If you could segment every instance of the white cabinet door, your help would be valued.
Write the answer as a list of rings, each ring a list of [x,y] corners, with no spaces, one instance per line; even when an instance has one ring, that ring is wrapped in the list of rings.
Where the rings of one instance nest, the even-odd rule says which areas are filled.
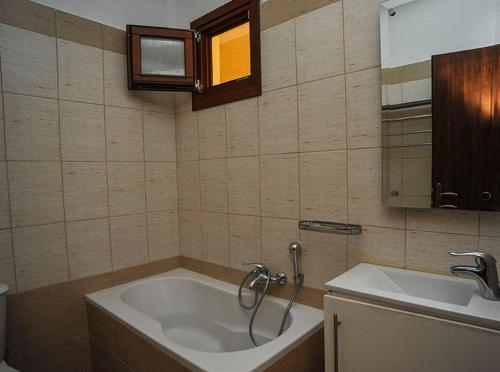
[[[333,296],[325,296],[325,352],[327,372],[335,371],[334,364],[334,341],[333,318],[336,313],[340,324],[338,328],[338,372],[500,372],[500,332],[450,321]]]

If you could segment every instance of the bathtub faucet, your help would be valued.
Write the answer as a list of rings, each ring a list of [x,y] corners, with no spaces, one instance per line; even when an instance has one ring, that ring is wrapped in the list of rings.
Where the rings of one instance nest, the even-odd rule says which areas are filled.
[[[253,273],[251,281],[249,285],[251,289],[255,289],[261,283],[277,284],[281,286],[287,284],[287,278],[286,273],[280,272],[275,275],[270,274],[269,270],[264,264],[260,263],[243,263],[243,266],[254,266],[254,269],[250,272]]]

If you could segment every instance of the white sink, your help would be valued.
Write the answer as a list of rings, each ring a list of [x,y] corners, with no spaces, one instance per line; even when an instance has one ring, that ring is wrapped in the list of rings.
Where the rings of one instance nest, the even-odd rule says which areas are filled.
[[[361,264],[327,283],[326,287],[336,293],[375,300],[384,303],[394,304],[409,310],[418,310],[430,315],[445,316],[453,319],[500,330],[500,301],[492,301],[481,298],[477,284],[473,281],[461,278],[367,264]]]

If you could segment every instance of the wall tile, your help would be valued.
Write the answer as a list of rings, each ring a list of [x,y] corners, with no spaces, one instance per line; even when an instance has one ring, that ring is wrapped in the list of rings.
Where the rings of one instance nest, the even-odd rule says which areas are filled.
[[[14,261],[13,255],[12,240],[12,234],[10,230],[0,230],[0,245],[3,249],[0,249],[0,282],[9,285],[9,294],[12,294],[16,292],[16,283]]]
[[[104,74],[105,104],[109,105],[135,109],[141,109],[142,105],[142,96],[140,92],[128,90],[127,81],[126,55],[104,50]]]
[[[176,256],[180,255],[179,237],[178,216],[177,211],[164,211],[160,212],[147,213],[148,235],[148,239],[149,261],[154,261]]]
[[[342,149],[346,149],[346,123],[345,100],[345,80],[344,76],[340,76],[304,84],[298,87],[299,137],[299,148],[301,152],[312,151],[322,151]]]
[[[3,105],[3,94],[0,93],[0,156],[0,161],[5,160],[6,160],[5,138],[4,114]],[[1,78],[0,81],[0,92],[2,87],[1,84]]]
[[[290,259],[288,247],[289,247],[290,243],[299,239],[299,231],[297,225],[298,221],[294,220],[269,218],[262,218],[262,257],[263,263],[267,265],[271,272],[275,272],[282,271],[291,276],[293,272],[292,263]]]
[[[346,72],[350,72],[357,71],[373,67],[380,66],[379,9],[380,0],[350,0],[343,3],[344,19],[344,29],[346,64]]]
[[[261,2],[261,30],[264,30],[274,26],[279,25],[285,22],[294,18],[295,12],[294,6],[295,0],[275,0],[271,1],[267,1]]]
[[[209,159],[222,158],[226,157],[226,129],[225,106],[219,106],[204,110],[199,112],[199,131],[200,159]]]
[[[148,111],[158,112],[170,114],[175,114],[175,92],[147,91],[143,91],[143,110]]]
[[[202,221],[201,212],[197,211],[191,211],[179,210],[179,225],[180,245],[181,255],[184,256],[197,259],[202,259]]]
[[[188,112],[192,110],[192,93],[188,92],[176,92],[175,95],[175,107],[176,113],[181,113]]]
[[[253,215],[260,215],[260,175],[259,168],[260,164],[259,157],[244,157],[240,158],[227,158],[228,196],[228,202],[229,213]]]
[[[175,118],[173,115],[153,112],[143,112],[144,132],[144,143],[145,161],[176,161],[176,146],[175,123]]]
[[[202,256],[203,260],[209,262],[227,266],[229,265],[229,233],[228,214],[216,213],[202,212]]]
[[[405,220],[404,209],[398,208],[384,208],[382,204],[382,154],[381,149],[366,149],[362,150],[352,150],[348,151],[348,195],[349,223],[382,227],[404,228],[405,224]]]
[[[271,154],[290,153],[298,151],[298,134],[297,111],[297,87],[292,87],[265,93],[259,98],[259,128],[260,154]]]
[[[347,124],[348,148],[356,148],[381,147],[381,98],[380,75],[380,68],[375,68],[346,75],[347,103]]]
[[[180,161],[195,160],[199,160],[199,139],[198,116],[198,112],[187,112],[176,115],[176,133],[177,155],[177,159]]]
[[[478,241],[477,237],[470,235],[463,235],[431,232],[407,231],[406,246],[406,262],[405,267],[409,269],[423,271],[429,271],[444,274],[449,274],[450,265],[471,264],[472,260],[469,258],[460,258],[448,256],[448,252],[453,251],[461,252],[468,251],[475,251],[478,247]]]
[[[338,2],[298,17],[295,21],[296,25],[297,63],[297,78],[299,83],[320,79],[344,73],[343,23],[342,14],[342,3]]]
[[[12,227],[11,226],[10,212],[9,197],[7,176],[7,163],[4,161],[0,161],[0,229],[4,229]]]
[[[204,160],[200,161],[200,175],[201,197],[201,208],[203,211],[218,212],[227,212],[227,180],[226,171],[227,173],[226,159],[216,159],[214,160]]]
[[[261,247],[261,221],[260,217],[254,216],[230,215],[229,217],[229,238],[230,266],[239,269],[248,270],[248,267],[243,266],[242,263],[262,262]]]
[[[500,237],[500,213],[494,212],[480,212],[480,235],[485,236],[491,236]]]
[[[417,230],[426,231],[475,235],[479,235],[479,212],[475,211],[451,211],[431,209],[406,209],[406,228],[412,230]]]
[[[60,145],[59,122],[58,101],[50,99],[4,94],[6,143],[7,155],[8,160],[37,161],[56,161],[60,160]]]
[[[298,157],[295,153],[289,155],[278,155],[262,156],[260,173],[261,181],[261,212],[263,216],[287,218],[299,218],[299,178]]]
[[[279,88],[291,86],[296,84],[296,66],[295,43],[295,24],[294,19],[261,32],[261,48],[262,80],[262,91],[265,92]]]
[[[16,267],[17,288],[19,292],[27,290],[55,284],[69,280],[68,269],[68,264],[66,250],[65,229],[64,224],[47,225],[21,228],[13,230],[13,242]]]
[[[62,222],[64,218],[62,189],[61,168],[60,163],[26,163],[8,163],[9,189],[11,203],[12,223],[15,227]]]
[[[304,153],[300,154],[300,202],[301,212],[300,216],[302,219],[319,220],[342,222],[347,222],[347,174],[346,153],[344,150],[332,152]]]
[[[111,258],[110,235],[110,230],[108,218],[94,220],[82,221],[67,223],[66,228],[70,279],[72,280],[104,273],[112,270]]]
[[[178,162],[177,165],[178,199],[178,204],[180,209],[201,210],[200,181],[200,166],[199,161],[190,161],[188,162]]]
[[[108,161],[144,161],[144,143],[142,117],[141,111],[111,107],[106,107],[105,111],[107,158]]]
[[[139,214],[137,215],[123,216],[110,218],[111,244],[113,271],[145,263],[148,261],[147,242],[147,237],[146,214]]]
[[[348,237],[348,267],[351,268],[362,262],[395,267],[404,267],[405,261],[405,231],[398,229],[379,228],[368,226],[363,226],[363,231],[361,235],[351,236]]]
[[[147,212],[175,210],[177,209],[177,168],[175,162],[145,162],[146,180]]]
[[[61,151],[63,161],[106,161],[104,118],[104,107],[99,105],[95,105],[76,102],[60,101]]]
[[[301,231],[300,236],[300,240],[303,248],[301,258],[301,268],[304,275],[304,286],[323,289],[326,282],[343,273],[347,270],[347,237],[342,235],[320,234],[313,232]]]
[[[227,146],[228,157],[259,155],[258,120],[258,109],[257,98],[253,98],[247,100],[231,103],[226,106]]]
[[[125,30],[118,29],[102,24],[101,23],[102,35],[103,49],[120,54],[126,55],[126,34]]]
[[[144,170],[144,163],[118,162],[111,162],[107,164],[108,178],[109,212],[111,216],[117,216],[126,214],[145,213],[145,193]]]
[[[102,49],[102,39],[101,24],[78,16],[60,11],[56,11],[57,36],[58,38],[93,47]]]
[[[56,36],[55,12],[54,9],[28,0],[2,0],[0,3],[0,23],[8,24],[17,27],[22,28],[50,36]]]
[[[2,45],[2,59],[1,63],[3,88],[4,92],[33,95],[42,97],[57,98],[58,94],[57,87],[57,62],[56,39],[45,35],[6,25],[0,23],[0,45]]]
[[[328,5],[336,2],[340,0],[303,0],[301,1],[296,1],[295,4],[295,13],[296,17],[324,7]]]
[[[87,219],[91,219],[108,216],[108,203],[107,182],[106,163],[88,162],[72,162],[70,163],[63,163],[64,206],[65,208],[65,218],[70,221]]]
[[[57,43],[58,47],[58,71],[59,93],[60,99],[100,104],[104,104],[103,71],[103,53],[102,49],[98,49],[90,46],[79,44],[69,41],[58,39]]]

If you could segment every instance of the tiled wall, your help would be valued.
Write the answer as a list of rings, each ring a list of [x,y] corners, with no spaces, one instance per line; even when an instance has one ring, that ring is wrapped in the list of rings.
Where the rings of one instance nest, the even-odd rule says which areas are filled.
[[[447,251],[484,249],[500,256],[500,215],[465,211],[390,209],[382,207],[381,89],[379,45],[379,0],[314,1],[272,0],[262,6],[262,56],[263,96],[197,112],[190,111],[189,95],[177,95],[176,122],[178,179],[179,225],[182,255],[239,268],[242,261],[263,261],[276,270],[292,271],[287,248],[291,240],[300,239],[304,245],[303,268],[306,286],[322,288],[324,282],[360,262],[368,262],[414,269],[447,273],[450,265],[461,260],[447,258]],[[298,219],[315,219],[362,224],[363,235],[349,237],[298,231]]]
[[[8,283],[13,293],[107,272],[179,255],[178,233],[175,125],[175,96],[170,93],[136,93],[127,90],[124,32],[26,1],[1,0],[0,8],[0,57],[3,108],[0,119],[0,282]]]

